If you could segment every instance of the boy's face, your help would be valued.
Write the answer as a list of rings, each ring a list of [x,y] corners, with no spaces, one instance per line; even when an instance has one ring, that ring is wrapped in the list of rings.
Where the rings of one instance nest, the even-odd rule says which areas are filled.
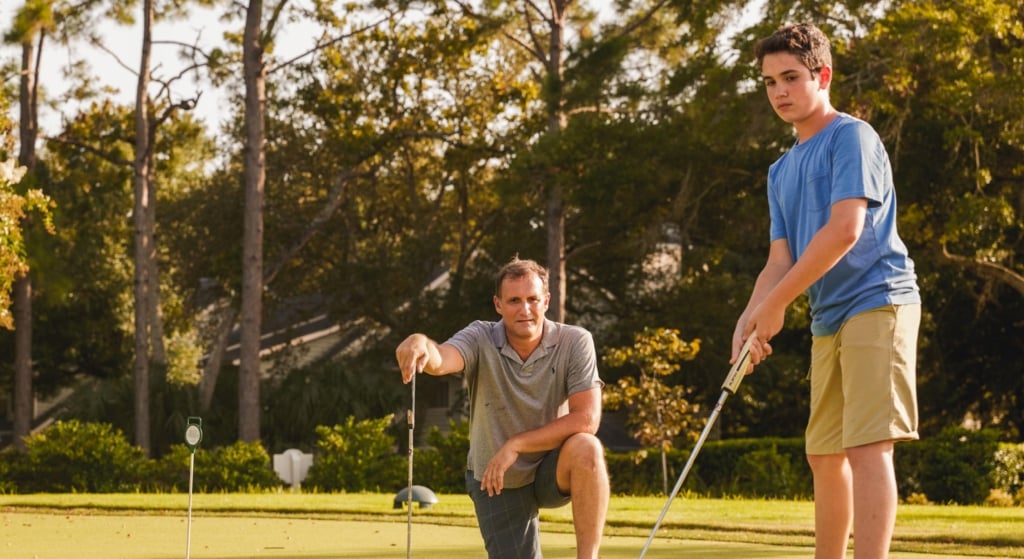
[[[819,115],[828,108],[827,90],[831,79],[831,67],[824,66],[813,71],[805,66],[796,55],[785,52],[780,52],[765,55],[762,60],[762,77],[770,103],[775,111],[782,120],[797,126],[806,121]]]

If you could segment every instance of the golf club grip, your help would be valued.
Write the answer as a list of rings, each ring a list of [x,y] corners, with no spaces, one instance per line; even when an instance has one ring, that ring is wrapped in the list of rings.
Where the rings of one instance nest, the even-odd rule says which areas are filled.
[[[753,342],[756,338],[756,332],[752,332],[743,345],[740,351],[736,361],[730,370],[722,386],[723,390],[727,391],[731,394],[735,394],[739,387],[749,367],[751,359],[750,349]]]

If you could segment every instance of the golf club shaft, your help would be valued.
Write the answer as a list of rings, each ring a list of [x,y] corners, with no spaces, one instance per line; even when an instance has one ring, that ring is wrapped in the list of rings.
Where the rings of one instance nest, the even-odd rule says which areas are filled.
[[[407,418],[409,428],[408,435],[408,475],[407,498],[407,559],[411,558],[412,522],[413,492],[413,478],[414,444],[415,408],[416,394],[416,379],[417,373],[414,369],[411,381],[411,403]]]
[[[642,559],[645,555],[669,509],[673,500],[677,495],[694,463],[697,456],[708,436],[729,394],[728,390],[723,390],[719,399],[709,418],[707,423],[700,436],[683,469],[654,526],[651,531],[639,557]]]
[[[750,347],[756,338],[756,331],[748,337],[727,376],[723,384],[721,394],[703,430],[657,520],[638,558],[643,559],[670,507],[672,502],[680,490],[699,453],[718,417],[729,395],[735,393],[749,367],[751,358]]]

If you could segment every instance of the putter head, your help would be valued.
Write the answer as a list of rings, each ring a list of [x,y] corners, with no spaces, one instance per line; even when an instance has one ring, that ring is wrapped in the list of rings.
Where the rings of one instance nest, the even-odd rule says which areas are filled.
[[[736,361],[730,370],[722,386],[722,390],[728,391],[731,394],[735,394],[739,387],[750,365],[751,360],[750,347],[753,341],[756,337],[756,332],[750,335],[742,347]]]

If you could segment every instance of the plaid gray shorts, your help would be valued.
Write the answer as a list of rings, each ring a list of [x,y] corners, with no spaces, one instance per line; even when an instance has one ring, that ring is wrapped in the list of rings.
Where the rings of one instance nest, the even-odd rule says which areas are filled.
[[[558,508],[570,502],[570,497],[561,493],[557,486],[556,471],[559,449],[549,452],[540,462],[533,483],[514,489],[503,489],[500,495],[489,496],[481,488],[481,483],[475,479],[472,471],[467,471],[466,478],[467,490],[473,501],[481,534],[483,538],[489,559],[541,559],[542,555],[539,540],[539,508]]]

